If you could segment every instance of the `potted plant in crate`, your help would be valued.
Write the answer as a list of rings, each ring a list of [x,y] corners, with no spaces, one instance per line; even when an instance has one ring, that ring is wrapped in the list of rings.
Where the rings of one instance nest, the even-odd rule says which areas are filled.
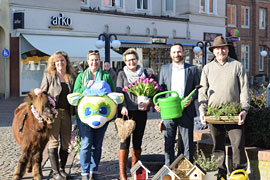
[[[217,107],[212,107],[208,106],[207,109],[205,119],[207,123],[212,124],[237,124],[239,120],[239,114],[241,111],[241,107],[240,103],[227,103],[229,104],[224,104],[220,107],[216,108]]]

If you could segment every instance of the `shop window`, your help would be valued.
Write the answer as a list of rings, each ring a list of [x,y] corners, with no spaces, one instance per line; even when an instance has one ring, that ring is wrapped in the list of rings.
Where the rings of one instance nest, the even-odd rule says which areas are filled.
[[[250,64],[249,59],[250,59],[249,56],[249,45],[241,45],[241,61],[244,66],[246,72],[249,72],[249,62]]]
[[[148,0],[137,0],[137,9],[142,10],[149,10]]]
[[[236,9],[236,5],[228,4],[227,7],[227,23],[229,27],[236,27],[237,23],[236,25],[237,20],[236,22],[237,17],[236,19],[237,14],[236,11],[237,13]]]
[[[106,6],[111,7],[122,8],[122,0],[103,0],[103,5]]]
[[[266,9],[264,8],[260,8],[259,13],[259,28],[261,29],[265,29],[266,25]]]
[[[241,27],[244,28],[249,28],[250,11],[250,8],[246,6],[242,6],[241,9]]]
[[[23,95],[27,94],[30,90],[35,88],[40,87],[41,82],[42,80],[43,74],[47,66],[47,62],[49,58],[49,56],[37,50],[31,50],[21,54],[21,95]]]

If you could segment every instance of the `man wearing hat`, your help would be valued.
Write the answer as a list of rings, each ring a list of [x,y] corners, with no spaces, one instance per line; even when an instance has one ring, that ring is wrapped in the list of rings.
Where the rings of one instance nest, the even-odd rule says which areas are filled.
[[[234,103],[241,103],[242,110],[239,115],[239,120],[238,124],[210,124],[211,133],[214,144],[213,148],[213,152],[218,161],[218,175],[217,180],[227,180],[227,169],[225,163],[225,135],[228,133],[232,148],[233,156],[233,170],[240,169],[246,169],[247,163],[244,146],[245,145],[244,138],[244,124],[248,109],[249,109],[249,102],[248,83],[247,76],[244,70],[242,63],[228,56],[230,43],[228,45],[222,36],[219,36],[214,39],[213,45],[209,49],[215,56],[214,60],[203,67],[201,78],[201,85],[203,86],[199,91],[199,106],[200,116],[202,124],[206,124],[205,118],[206,106],[215,107],[219,107],[223,104]]]

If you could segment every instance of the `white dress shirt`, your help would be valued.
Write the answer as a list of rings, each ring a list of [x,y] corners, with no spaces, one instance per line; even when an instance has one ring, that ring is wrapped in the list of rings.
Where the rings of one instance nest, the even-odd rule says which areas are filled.
[[[181,66],[179,66],[174,63],[172,63],[172,72],[171,85],[171,89],[172,91],[176,91],[179,95],[179,97],[183,97],[184,96],[185,86],[185,73],[184,64]]]

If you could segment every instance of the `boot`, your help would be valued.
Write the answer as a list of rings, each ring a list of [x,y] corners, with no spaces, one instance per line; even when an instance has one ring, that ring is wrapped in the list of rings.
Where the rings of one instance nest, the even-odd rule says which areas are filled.
[[[132,149],[132,162],[131,169],[138,161],[139,159],[140,161],[141,154],[141,150],[138,150]]]
[[[67,179],[71,179],[71,175],[70,177],[65,171],[65,167],[68,157],[69,153],[67,151],[60,149],[59,155],[60,157],[60,173],[63,177]]]
[[[129,151],[127,150],[120,150],[122,149],[118,150],[119,160],[119,172],[120,180],[127,180],[127,175],[126,170],[128,158],[128,155]]]
[[[53,149],[48,149],[49,155],[50,160],[52,169],[53,171],[53,178],[56,180],[65,180],[65,178],[61,175],[59,171],[59,167],[58,152],[57,153],[58,149],[56,148],[51,148]]]

